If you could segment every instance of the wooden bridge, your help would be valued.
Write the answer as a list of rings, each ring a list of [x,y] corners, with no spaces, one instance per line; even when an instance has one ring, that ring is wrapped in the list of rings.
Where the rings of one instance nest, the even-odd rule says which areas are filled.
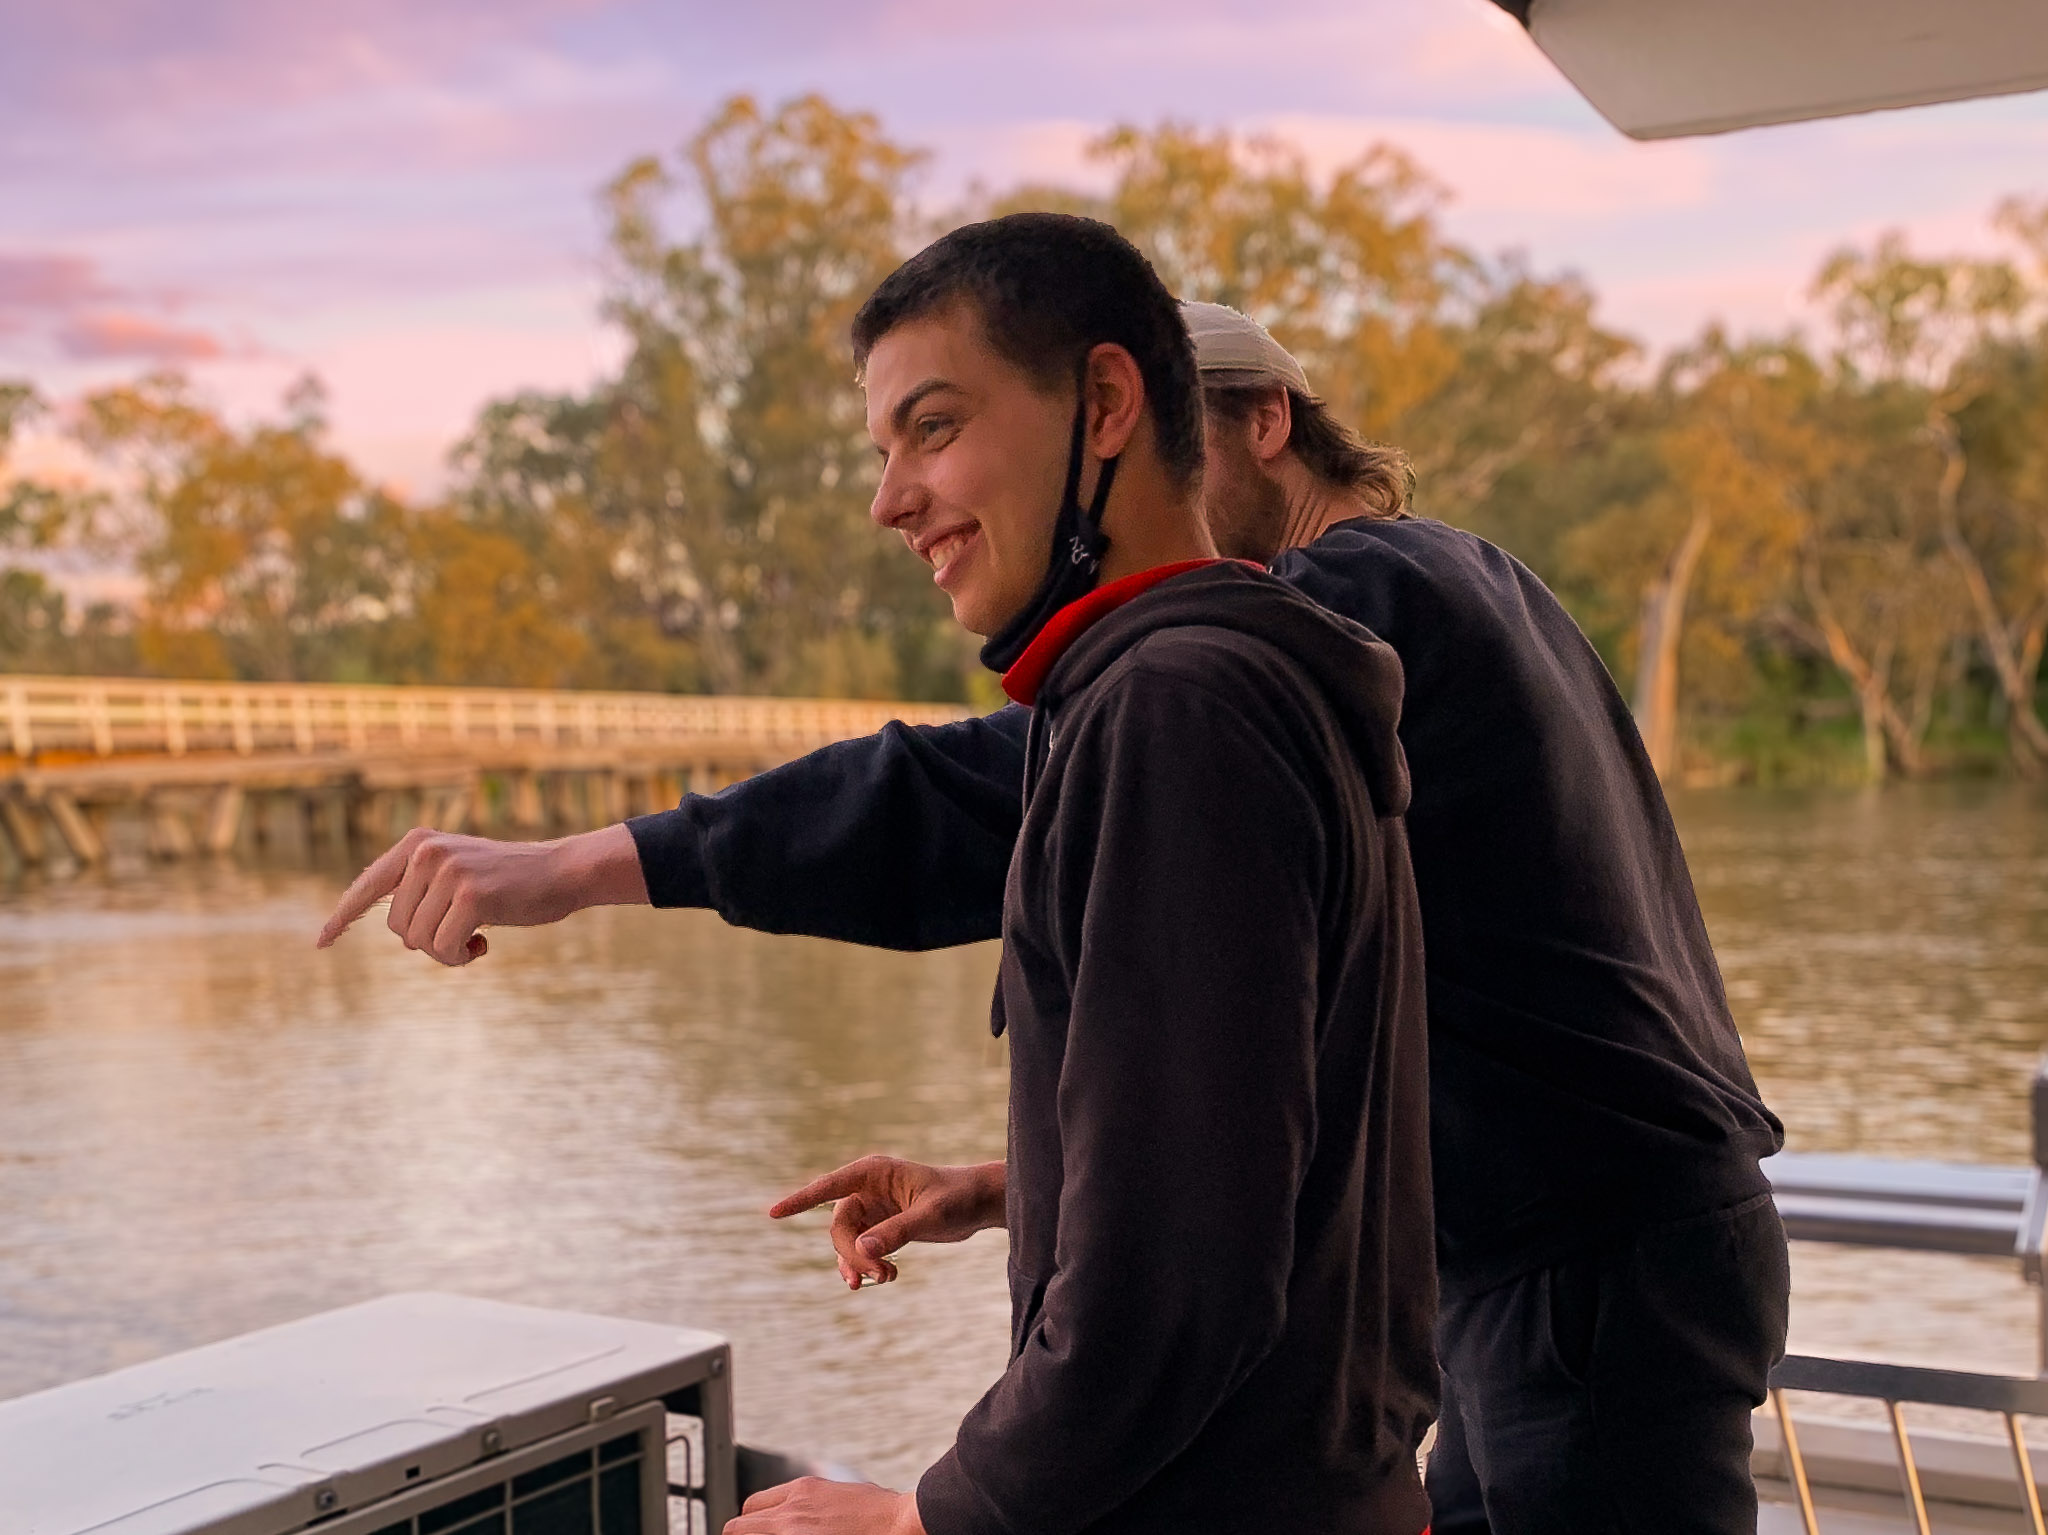
[[[414,824],[540,836],[585,829],[674,804],[685,790],[711,790],[837,740],[871,733],[889,721],[939,722],[963,716],[960,707],[854,701],[446,688],[227,683],[0,675],[0,860],[31,867],[61,856],[85,865],[105,860],[113,843],[137,838],[149,856],[172,858],[278,841],[342,851],[380,845]]]

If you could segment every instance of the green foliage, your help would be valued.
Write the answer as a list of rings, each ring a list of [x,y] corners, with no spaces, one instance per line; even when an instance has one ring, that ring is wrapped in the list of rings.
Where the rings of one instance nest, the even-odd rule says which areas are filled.
[[[857,306],[917,242],[920,233],[907,188],[922,156],[890,143],[871,116],[839,113],[813,96],[766,115],[750,98],[733,99],[685,145],[673,170],[649,159],[632,165],[608,189],[618,279],[607,309],[633,343],[623,374],[603,391],[587,442],[588,473],[575,492],[621,541],[630,571],[668,636],[688,649],[699,684],[715,691],[846,692],[864,695],[959,693],[959,647],[940,640],[949,616],[923,570],[867,522],[875,462],[847,352],[847,331]],[[675,240],[664,231],[663,201],[681,194],[689,236]]]

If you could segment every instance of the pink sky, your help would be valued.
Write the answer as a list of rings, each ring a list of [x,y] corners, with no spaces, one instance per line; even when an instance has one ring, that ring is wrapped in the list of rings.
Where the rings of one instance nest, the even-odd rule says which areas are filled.
[[[1174,119],[1283,133],[1330,166],[1379,140],[1402,146],[1451,191],[1450,229],[1484,250],[1520,249],[1538,270],[1576,269],[1596,287],[1607,322],[1663,346],[1718,318],[1740,329],[1775,328],[1802,318],[1804,285],[1827,250],[1896,225],[1933,250],[1986,244],[1985,214],[2002,195],[2048,196],[2048,96],[2027,96],[1647,146],[1607,129],[1488,0],[1128,0],[1114,11],[1078,0],[957,0],[950,6],[798,0],[370,0],[282,7],[253,0],[99,0],[87,7],[6,2],[0,13],[0,376],[28,377],[57,397],[161,363],[184,367],[232,411],[265,411],[298,372],[314,369],[330,384],[338,443],[378,476],[423,489],[483,399],[521,387],[577,388],[610,365],[616,347],[595,313],[603,272],[594,190],[630,156],[673,146],[725,95],[745,89],[772,101],[815,88],[843,106],[873,109],[897,137],[935,151],[924,194],[940,206],[971,181],[1090,177],[1080,146],[1111,122]]]

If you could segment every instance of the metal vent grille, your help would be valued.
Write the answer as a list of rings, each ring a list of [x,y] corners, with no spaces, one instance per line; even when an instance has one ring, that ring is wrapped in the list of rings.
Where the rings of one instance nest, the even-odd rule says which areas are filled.
[[[629,1433],[480,1489],[373,1532],[377,1535],[641,1535],[645,1527],[641,1434]]]
[[[474,1466],[468,1470],[356,1510],[336,1514],[307,1527],[304,1535],[672,1535],[706,1530],[701,1472],[694,1452],[702,1431],[700,1420],[667,1415],[656,1402],[604,1423],[587,1425]]]

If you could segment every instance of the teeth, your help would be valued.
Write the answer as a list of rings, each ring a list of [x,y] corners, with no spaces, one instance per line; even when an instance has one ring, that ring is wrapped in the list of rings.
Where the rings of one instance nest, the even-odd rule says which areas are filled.
[[[927,549],[927,557],[935,570],[943,570],[971,535],[964,531],[947,535],[936,542]]]

